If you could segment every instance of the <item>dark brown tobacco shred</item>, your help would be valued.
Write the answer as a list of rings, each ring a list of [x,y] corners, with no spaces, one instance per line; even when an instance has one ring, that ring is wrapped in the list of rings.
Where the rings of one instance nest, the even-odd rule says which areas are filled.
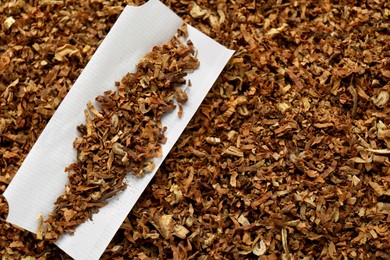
[[[390,84],[390,2],[383,0],[353,1],[240,0],[232,1],[211,1],[163,0],[167,5],[187,22],[236,52],[170,154],[109,245],[101,259],[390,259],[390,162]],[[4,191],[49,118],[116,19],[123,7],[123,1],[90,1],[12,1],[0,6],[0,94],[0,190]],[[4,221],[7,210],[6,202],[1,201],[0,255],[13,259],[29,256],[57,259],[65,255],[52,244],[34,239],[32,235],[16,228]],[[139,6],[144,1],[129,1]]]
[[[161,145],[167,141],[164,135],[165,128],[161,121],[163,115],[175,108],[174,99],[181,103],[188,101],[179,87],[186,83],[185,76],[198,67],[199,63],[195,56],[193,45],[189,42],[188,46],[175,36],[172,40],[161,46],[154,47],[152,51],[143,57],[137,67],[137,71],[126,75],[117,85],[117,91],[108,91],[96,98],[101,110],[96,109],[90,102],[85,112],[86,124],[77,127],[81,135],[74,140],[74,147],[77,151],[77,161],[66,168],[69,177],[69,181],[64,194],[57,199],[55,209],[45,221],[44,239],[54,240],[64,233],[73,233],[76,227],[88,219],[92,219],[92,214],[107,203],[107,199],[127,187],[123,180],[126,174],[131,173],[138,177],[154,170],[153,158],[161,156]]]

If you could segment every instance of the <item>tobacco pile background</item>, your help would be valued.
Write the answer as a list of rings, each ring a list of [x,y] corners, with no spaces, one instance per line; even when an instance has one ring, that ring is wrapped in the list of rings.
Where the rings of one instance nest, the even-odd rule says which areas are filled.
[[[103,255],[103,259],[116,258],[232,259],[249,258],[274,259],[294,257],[311,259],[343,257],[365,259],[390,259],[390,100],[390,2],[377,0],[359,1],[234,1],[197,1],[197,5],[190,1],[163,1],[187,22],[236,52],[150,185],[121,227]],[[126,4],[141,5],[139,1],[19,1],[2,2],[0,7],[0,191],[4,191],[42,130],[109,30]],[[31,256],[37,258],[66,258],[65,254],[50,242],[36,240],[32,234],[20,230],[5,222],[7,203],[0,197],[0,255],[7,259]]]

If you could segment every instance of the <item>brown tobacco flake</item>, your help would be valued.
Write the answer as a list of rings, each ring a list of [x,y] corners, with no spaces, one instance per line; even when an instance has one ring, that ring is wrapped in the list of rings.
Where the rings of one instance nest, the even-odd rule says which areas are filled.
[[[232,146],[228,147],[224,152],[224,154],[227,154],[240,157],[243,157],[244,154],[243,153],[239,148]]]
[[[356,113],[358,101],[358,96],[357,92],[353,86],[349,86],[348,89],[350,92],[352,96],[353,100],[353,105],[351,115],[352,118],[354,118]]]
[[[66,192],[57,199],[54,210],[45,222],[46,226],[45,238],[49,240],[55,240],[64,233],[72,234],[78,225],[91,218],[93,213],[97,212],[99,208],[107,204],[107,199],[124,189],[126,185],[123,181],[126,174],[130,172],[134,175],[140,177],[153,171],[155,167],[151,159],[161,155],[161,145],[167,141],[164,135],[165,128],[161,125],[161,117],[175,108],[174,99],[181,105],[188,100],[188,95],[179,87],[186,82],[184,76],[198,67],[199,62],[194,55],[195,51],[192,44],[186,45],[179,38],[175,37],[162,46],[155,46],[151,52],[145,55],[137,66],[137,71],[126,75],[117,85],[118,92],[109,91],[95,98],[102,109],[97,109],[90,101],[87,105],[88,109],[85,110],[86,124],[78,127],[80,134],[73,143],[78,155],[78,161],[66,167],[69,177],[69,182],[66,188]],[[173,226],[168,230],[162,217],[158,222],[162,235],[166,237],[174,231]],[[178,227],[174,230],[176,236],[184,238],[188,232],[184,227]],[[60,48],[61,56],[74,55],[73,48]],[[181,33],[186,34],[182,27]]]
[[[178,115],[179,119],[180,118],[182,117],[183,109],[183,108],[182,104],[186,103],[188,99],[188,96],[186,92],[186,88],[184,91],[180,88],[176,88],[175,95],[175,99],[177,100],[179,108]],[[190,82],[189,85],[187,86],[190,86]]]

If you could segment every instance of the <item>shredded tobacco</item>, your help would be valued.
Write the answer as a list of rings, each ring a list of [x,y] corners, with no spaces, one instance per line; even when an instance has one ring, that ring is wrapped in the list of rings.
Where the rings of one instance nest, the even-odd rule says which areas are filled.
[[[383,0],[354,1],[350,0],[332,1],[261,0],[207,1],[163,0],[167,5],[187,22],[227,47],[236,52],[160,169],[107,248],[101,259],[390,259],[390,83],[390,2]],[[123,8],[123,1],[45,1],[41,2],[11,1],[0,6],[0,172],[0,190],[4,191],[41,131]],[[26,257],[56,258],[67,257],[55,245],[45,240],[36,240],[30,233],[20,230],[4,221],[7,211],[6,201],[0,201],[0,254],[11,259]],[[128,1],[139,6],[143,1]]]
[[[55,240],[64,233],[72,234],[78,225],[92,218],[92,214],[108,203],[108,199],[125,188],[124,178],[129,173],[139,177],[154,170],[154,163],[151,159],[162,155],[161,144],[167,142],[163,132],[166,130],[161,121],[164,114],[175,109],[174,99],[181,105],[187,101],[187,95],[179,88],[187,81],[183,78],[199,66],[199,62],[195,56],[195,50],[193,45],[189,40],[186,44],[177,35],[163,46],[155,46],[152,51],[145,55],[138,64],[136,72],[127,74],[117,85],[117,91],[108,91],[96,98],[99,110],[89,102],[85,111],[86,123],[77,127],[80,134],[72,144],[77,151],[77,161],[66,168],[69,179],[64,194],[59,197],[55,203],[55,209],[45,221],[44,239],[49,240]],[[186,27],[184,25],[179,32],[185,32]]]

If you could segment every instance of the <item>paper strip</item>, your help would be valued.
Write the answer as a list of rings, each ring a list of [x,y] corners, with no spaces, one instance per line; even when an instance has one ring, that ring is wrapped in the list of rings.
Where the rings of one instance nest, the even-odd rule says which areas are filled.
[[[37,219],[38,214],[43,214],[45,218],[53,208],[56,198],[63,193],[67,180],[67,175],[64,171],[65,167],[75,161],[76,153],[72,145],[74,140],[77,136],[76,126],[82,124],[85,120],[83,112],[88,101],[93,101],[95,97],[110,89],[115,89],[114,83],[121,80],[123,76],[129,72],[134,72],[137,64],[142,56],[151,50],[153,46],[164,44],[174,36],[182,21],[178,16],[157,0],[152,0],[142,6],[138,7],[126,7],[55,113],[28,155],[4,194],[9,204],[9,213],[7,221],[32,232],[36,233],[39,223]],[[165,134],[168,140],[162,147],[163,157],[155,159],[156,171],[140,179],[129,176],[126,181],[130,184],[127,189],[111,199],[108,205],[100,209],[99,213],[93,215],[93,221],[89,221],[79,226],[74,235],[64,235],[55,243],[68,254],[75,259],[98,259],[148,184],[199,106],[225,65],[234,52],[227,49],[195,29],[188,26],[189,37],[198,51],[198,56],[201,66],[193,73],[186,77],[191,80],[192,86],[188,91],[189,100],[184,106],[183,116],[179,120],[176,110],[163,117],[163,125],[169,127]]]

